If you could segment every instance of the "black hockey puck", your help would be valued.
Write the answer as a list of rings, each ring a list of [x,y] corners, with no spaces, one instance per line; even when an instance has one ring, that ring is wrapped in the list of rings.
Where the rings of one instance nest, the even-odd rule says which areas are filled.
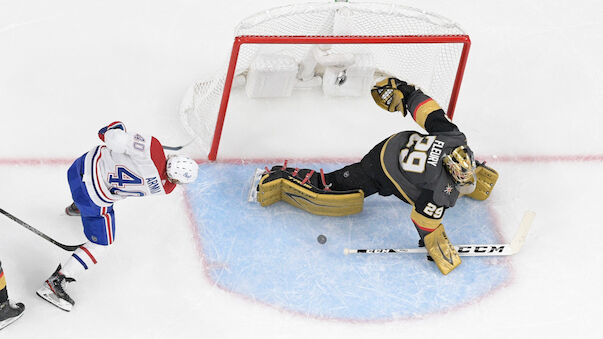
[[[326,243],[327,239],[327,237],[326,236],[321,234],[317,238],[318,243],[322,244]]]

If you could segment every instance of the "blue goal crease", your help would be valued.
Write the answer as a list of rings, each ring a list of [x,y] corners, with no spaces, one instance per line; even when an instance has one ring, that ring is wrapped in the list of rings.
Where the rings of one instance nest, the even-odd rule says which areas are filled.
[[[281,201],[265,208],[254,202],[247,202],[247,196],[254,170],[271,164],[233,164],[209,163],[200,165],[199,180],[186,188],[202,244],[204,258],[208,263],[208,274],[215,283],[223,288],[279,308],[320,318],[350,319],[355,321],[386,320],[415,317],[444,311],[470,303],[487,295],[510,279],[510,270],[504,259],[463,257],[463,263],[449,275],[443,276],[432,262],[428,262],[423,254],[395,254],[343,255],[343,248],[412,248],[417,246],[418,235],[410,220],[410,206],[393,197],[372,196],[365,199],[364,210],[359,214],[342,217],[314,216]],[[448,210],[444,219],[448,236],[455,243],[500,243],[494,228],[494,219],[482,202],[461,198],[455,207]],[[328,171],[343,167],[340,163],[301,163],[295,165],[301,168],[324,168]],[[327,237],[326,244],[319,244],[316,239],[321,233]]]

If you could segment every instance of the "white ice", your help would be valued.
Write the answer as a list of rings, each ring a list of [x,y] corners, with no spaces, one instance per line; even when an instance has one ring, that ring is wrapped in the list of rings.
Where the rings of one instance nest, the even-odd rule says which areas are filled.
[[[398,338],[473,337],[598,338],[603,262],[599,253],[601,230],[600,212],[603,164],[602,78],[603,4],[597,1],[503,1],[404,1],[404,4],[452,18],[471,35],[472,45],[454,121],[465,131],[478,155],[484,155],[502,175],[491,201],[500,219],[502,236],[509,240],[524,209],[532,209],[538,214],[523,252],[511,258],[513,281],[481,300],[450,311],[409,320],[357,323],[323,320],[288,313],[227,292],[212,285],[206,274],[182,189],[164,198],[128,199],[115,207],[119,216],[118,239],[99,265],[79,279],[71,294],[78,303],[71,313],[62,312],[36,296],[34,291],[67,254],[0,215],[0,254],[11,300],[25,302],[27,309],[23,318],[0,332],[5,338],[61,338],[77,336],[87,338],[307,338],[311,337],[360,338],[383,336]],[[0,1],[0,169],[3,179],[0,206],[67,244],[82,241],[79,221],[61,214],[70,199],[64,173],[72,160],[97,143],[96,130],[114,119],[125,121],[129,129],[153,134],[166,144],[181,145],[190,139],[181,126],[176,109],[185,90],[194,81],[221,68],[231,50],[233,26],[248,14],[285,4],[275,0],[213,2],[177,1],[5,1]],[[286,157],[278,132],[229,119],[224,136],[224,157]],[[293,156],[315,156],[326,144],[325,157],[360,157],[372,144],[372,135],[359,142],[355,125],[345,121],[345,127],[319,132],[305,148],[295,149]],[[336,126],[346,114],[324,115],[328,126]],[[193,147],[186,150],[201,160],[204,156]],[[412,121],[401,122],[399,129],[413,128]],[[341,142],[349,140],[353,145],[340,152]],[[376,127],[385,137],[392,127]]]

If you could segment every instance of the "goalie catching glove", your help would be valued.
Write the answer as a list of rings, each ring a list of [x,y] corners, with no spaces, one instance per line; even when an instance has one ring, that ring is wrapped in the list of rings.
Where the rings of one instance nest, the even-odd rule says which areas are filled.
[[[481,163],[476,161],[477,166],[475,170],[475,173],[477,180],[474,191],[467,195],[471,198],[478,200],[484,200],[488,198],[491,193],[493,188],[497,181],[499,176],[497,172],[493,169],[485,165],[485,162]]]
[[[407,83],[396,78],[387,78],[376,83],[371,90],[371,94],[377,105],[387,111],[391,112],[400,111],[405,117],[407,113],[407,109],[406,98],[415,90],[415,86],[407,84]]]
[[[284,166],[275,166],[269,171],[263,174],[257,187],[257,200],[263,207],[268,206],[278,201],[282,200],[296,207],[316,215],[337,216],[343,216],[358,213],[362,211],[364,198],[364,194],[361,189],[348,191],[331,191],[326,184],[323,176],[313,170],[287,168]],[[322,179],[322,185],[318,181]]]

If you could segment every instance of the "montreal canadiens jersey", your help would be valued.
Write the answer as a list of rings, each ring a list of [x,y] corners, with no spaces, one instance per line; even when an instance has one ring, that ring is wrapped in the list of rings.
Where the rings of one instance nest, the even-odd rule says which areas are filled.
[[[166,167],[166,158],[160,143],[155,137],[138,134],[131,134],[119,129],[109,129],[104,134],[105,145],[96,146],[86,154],[83,179],[90,197],[95,204],[102,207],[109,206],[119,200],[129,197],[140,197],[154,195],[163,195],[171,193],[176,185],[167,180]]]

